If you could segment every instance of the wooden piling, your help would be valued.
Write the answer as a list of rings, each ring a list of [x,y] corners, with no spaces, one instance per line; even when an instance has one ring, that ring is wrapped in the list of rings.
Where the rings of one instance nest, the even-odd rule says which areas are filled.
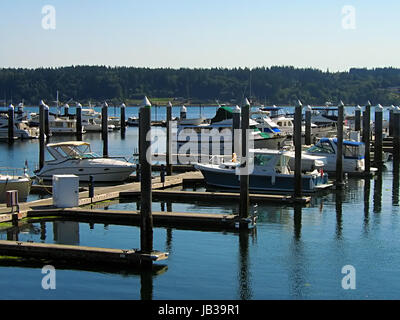
[[[397,108],[393,105],[391,105],[389,109],[389,136],[392,137],[393,137],[393,131],[394,127],[393,129],[394,119],[394,112],[396,109]]]
[[[383,107],[379,104],[375,108],[375,133],[374,154],[374,162],[380,171],[381,170],[383,165]]]
[[[400,120],[400,109],[398,106],[393,112],[393,166],[398,168],[399,167],[400,159],[400,126],[399,128],[400,123],[399,118]]]
[[[338,106],[338,110],[337,131],[337,144],[336,165],[336,186],[340,188],[344,185],[343,168],[343,133],[344,111],[344,105],[342,100]]]
[[[44,126],[45,136],[46,142],[49,142],[50,138],[50,132],[49,115],[49,106],[45,105],[44,108]]]
[[[250,107],[250,103],[246,98],[241,109],[241,134],[242,138],[241,143],[241,160],[240,181],[240,194],[239,215],[240,219],[239,228],[247,228],[247,223],[244,223],[244,219],[247,219],[249,215],[249,171],[249,147],[248,149],[249,141],[249,129]]]
[[[183,120],[181,119],[186,119],[187,115],[187,109],[184,105],[181,107],[180,114],[180,119]]]
[[[123,102],[120,107],[120,113],[121,131],[121,136],[123,137],[125,136],[126,128],[126,106]]]
[[[232,115],[233,119],[231,120],[233,121],[232,128],[232,153],[239,153],[238,139],[236,139],[237,135],[237,132],[239,132],[241,119],[240,120],[241,110],[239,106],[235,106]],[[235,137],[235,133],[236,131],[236,135]]]
[[[69,117],[69,106],[70,105],[66,104],[64,106],[64,115],[65,117]]]
[[[294,176],[295,180],[294,193],[294,198],[302,198],[302,182],[301,171],[302,169],[301,162],[302,144],[301,146],[302,122],[302,104],[299,100],[295,108],[294,125],[294,136],[295,158],[295,171]]]
[[[361,112],[362,108],[358,105],[355,110],[355,128],[354,130],[358,132],[362,131],[361,130]]]
[[[45,105],[43,101],[41,101],[39,107],[39,169],[40,171],[43,167],[45,162],[45,133],[44,114],[44,109]]]
[[[108,104],[105,102],[102,107],[102,131],[103,149],[103,157],[108,157]]]
[[[146,253],[150,253],[153,249],[153,229],[152,206],[152,178],[151,159],[147,159],[147,154],[151,155],[150,149],[151,147],[151,141],[147,141],[147,135],[150,134],[151,128],[151,105],[146,96],[139,111],[140,151],[139,158],[141,170],[141,206],[140,210],[141,218],[140,228],[141,248],[141,252]]]
[[[82,141],[82,106],[79,102],[76,107],[76,137],[77,141]]]
[[[11,103],[8,109],[8,143],[10,143],[10,144],[14,142],[15,132],[15,116],[14,107]]]
[[[370,159],[370,122],[371,108],[371,104],[368,100],[367,106],[366,104],[365,109],[363,116],[363,126],[364,124],[363,130],[363,134],[365,146],[365,174],[370,174],[370,166],[371,168]]]
[[[166,108],[166,126],[167,130],[166,135],[166,172],[168,176],[171,176],[173,171],[172,164],[172,103],[169,101]]]
[[[311,113],[312,109],[311,106],[307,106],[305,113],[305,145],[311,145],[311,133],[312,135],[311,128]]]

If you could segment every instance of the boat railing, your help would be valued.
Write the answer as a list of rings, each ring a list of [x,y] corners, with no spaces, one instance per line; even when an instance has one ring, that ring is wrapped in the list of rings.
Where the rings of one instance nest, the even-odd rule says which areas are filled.
[[[0,167],[0,175],[4,175],[14,177],[12,178],[16,177],[23,176],[27,174],[27,168],[22,168],[4,167]]]

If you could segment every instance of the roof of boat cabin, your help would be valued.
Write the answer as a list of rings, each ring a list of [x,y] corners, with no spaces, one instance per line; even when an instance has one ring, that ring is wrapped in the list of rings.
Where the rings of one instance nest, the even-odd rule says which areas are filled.
[[[90,144],[90,143],[79,141],[65,141],[67,142],[53,143],[49,144],[46,146],[51,147],[68,146],[79,146],[84,145],[89,146]]]
[[[359,146],[365,144],[362,142],[360,142],[348,140],[343,140],[343,144],[348,145],[355,146]],[[326,142],[332,140],[336,145],[337,143],[337,138],[323,138],[319,140],[322,142]]]

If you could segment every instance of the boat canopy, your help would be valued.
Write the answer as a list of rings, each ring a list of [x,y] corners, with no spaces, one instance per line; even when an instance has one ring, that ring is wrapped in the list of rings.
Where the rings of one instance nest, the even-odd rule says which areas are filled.
[[[349,140],[343,140],[343,144],[345,145],[354,146],[360,146],[365,144],[362,142],[353,141]],[[331,138],[324,138],[320,139],[320,142],[326,142],[332,140],[336,145],[337,143],[337,138],[329,139]]]
[[[74,141],[70,142],[65,142],[49,144],[47,146],[48,151],[52,155],[54,159],[58,160],[63,159],[83,159],[99,157],[97,155],[91,152],[90,144],[86,142]]]

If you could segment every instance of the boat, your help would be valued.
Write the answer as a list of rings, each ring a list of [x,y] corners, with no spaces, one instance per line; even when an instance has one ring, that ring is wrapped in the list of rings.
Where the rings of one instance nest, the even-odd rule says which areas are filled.
[[[39,132],[38,128],[30,127],[27,121],[26,120],[23,120],[19,121],[15,121],[14,124],[14,137],[18,139],[35,139],[39,137]],[[8,115],[6,114],[0,114],[0,139],[8,139]]]
[[[49,129],[51,134],[53,135],[72,134],[76,134],[77,128],[77,123],[76,119],[72,119],[68,116],[61,116],[51,113],[49,115]],[[30,125],[31,127],[35,127],[39,125],[39,114],[35,113],[31,113],[30,116],[31,116]],[[86,132],[85,128],[82,123],[82,134]]]
[[[198,125],[192,124],[178,125],[177,129],[176,144],[180,150],[185,145],[185,149],[191,149],[191,152],[197,154],[199,150],[203,150],[205,144],[209,144],[209,153],[212,154],[221,154],[232,153],[232,136],[233,120],[232,115],[234,110],[230,107],[222,106],[217,110],[215,117]],[[250,139],[253,143],[253,147],[256,148],[279,149],[283,144],[287,137],[271,133],[263,132],[260,130],[258,122],[252,119],[249,119],[249,128],[251,131]],[[213,142],[223,140],[220,144],[219,150],[215,150],[214,146],[209,143],[209,139],[213,139]],[[197,150],[197,152],[193,152],[193,150]]]
[[[285,151],[277,150],[259,149],[249,150],[253,156],[249,158],[249,162],[253,169],[249,175],[249,189],[256,191],[283,192],[290,192],[294,191],[295,180],[294,179],[294,173],[289,167],[289,161],[292,156]],[[239,172],[242,164],[233,157],[232,161],[215,163],[213,161],[207,164],[199,163],[195,163],[195,168],[201,171],[207,184],[218,187],[236,189],[240,188],[240,177]],[[328,174],[322,170],[316,169],[301,175],[302,183],[302,190],[308,193],[312,193],[332,186],[328,181]]]
[[[139,118],[134,116],[132,116],[128,118],[127,123],[128,126],[139,126]]]
[[[69,141],[65,142],[49,144],[45,147],[53,159],[46,161],[42,169],[35,171],[37,178],[44,180],[51,180],[54,175],[72,174],[78,176],[81,181],[89,181],[92,175],[95,182],[120,182],[125,181],[136,168],[135,164],[128,162],[124,157],[112,157],[104,158],[92,152],[90,143],[77,141]]]
[[[343,140],[343,172],[352,175],[363,173],[365,170],[365,144],[361,142],[349,140]],[[315,145],[307,149],[302,153],[305,155],[310,155],[324,157],[327,159],[323,170],[331,174],[336,172],[337,144],[337,138],[321,138]],[[377,168],[371,168],[371,171],[377,171]],[[305,167],[305,169],[311,169],[306,167]],[[294,166],[294,163],[290,164]]]
[[[14,168],[0,168],[0,203],[4,203],[7,199],[6,198],[6,192],[14,190],[18,191],[18,201],[22,202],[26,201],[31,189],[32,181],[29,175],[27,174],[26,169]]]

